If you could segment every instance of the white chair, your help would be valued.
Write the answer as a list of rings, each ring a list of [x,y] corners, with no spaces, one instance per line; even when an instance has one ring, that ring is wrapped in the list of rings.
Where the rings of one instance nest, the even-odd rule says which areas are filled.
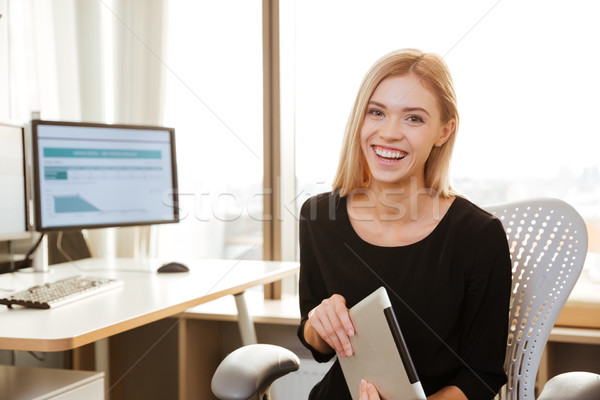
[[[535,399],[535,381],[541,357],[552,328],[582,270],[587,250],[587,233],[584,221],[574,208],[563,201],[554,199],[535,199],[489,207],[485,208],[500,219],[505,229],[510,249],[512,268],[512,294],[510,304],[509,331],[505,364],[508,382],[497,397],[501,400],[520,400]],[[258,399],[268,399],[268,386],[275,380],[270,376],[254,374],[251,381],[247,383],[246,397],[236,397],[228,392],[228,384],[233,387],[234,377],[248,369],[247,363],[260,359],[264,370],[275,369],[282,376],[279,366],[281,357],[289,357],[289,353],[273,352],[270,360],[260,352],[250,354],[242,348],[231,353],[223,362],[213,377],[213,392],[222,400],[239,400],[251,397],[253,387],[263,389],[262,397],[252,397]],[[550,380],[538,400],[585,400],[600,399],[600,375],[586,373],[570,373],[560,375]]]
[[[289,350],[278,346],[265,344],[252,344],[241,347],[230,354],[221,362],[213,376],[211,388],[216,397],[223,400],[267,400],[271,397],[269,393],[271,384],[277,379],[289,373],[299,369],[300,362],[297,356]]]
[[[506,386],[501,390],[499,398],[503,400],[518,400],[535,399],[535,382],[540,360],[554,324],[582,270],[587,250],[587,233],[584,221],[574,208],[563,201],[554,199],[535,199],[490,207],[485,208],[500,219],[505,229],[510,249],[512,268],[512,293],[510,302],[509,329],[505,367],[508,378]],[[568,397],[548,397],[547,400],[556,399],[568,399]],[[600,393],[597,389],[595,399],[600,399]],[[571,398],[583,400],[580,396]]]

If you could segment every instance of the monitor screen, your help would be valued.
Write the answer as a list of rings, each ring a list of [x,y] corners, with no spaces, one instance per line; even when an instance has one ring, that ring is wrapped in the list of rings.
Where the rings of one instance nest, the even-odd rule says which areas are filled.
[[[1,190],[0,203],[0,240],[16,240],[30,237],[30,233],[28,233],[27,208],[26,165],[25,159],[24,130],[23,126],[0,123],[0,186]]]
[[[42,231],[142,225],[179,222],[174,134],[173,128],[143,126],[61,122],[34,120],[32,125],[33,156],[36,221],[36,230]]]

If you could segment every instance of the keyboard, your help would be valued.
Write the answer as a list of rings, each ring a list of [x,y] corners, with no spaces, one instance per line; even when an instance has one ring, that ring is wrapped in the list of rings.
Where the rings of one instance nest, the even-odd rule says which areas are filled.
[[[10,308],[14,305],[19,305],[30,308],[37,308],[44,309],[55,308],[71,302],[109,290],[123,285],[122,281],[113,279],[84,276],[75,276],[72,277],[41,285],[31,287],[27,289],[4,298],[0,298],[0,304],[6,305]]]

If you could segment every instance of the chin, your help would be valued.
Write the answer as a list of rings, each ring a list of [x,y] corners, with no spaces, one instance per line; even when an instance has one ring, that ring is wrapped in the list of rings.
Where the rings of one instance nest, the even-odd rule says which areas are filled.
[[[392,186],[401,187],[409,184],[410,182],[410,178],[404,178],[406,177],[399,178],[385,177],[381,177],[371,176],[371,183],[376,185],[385,186]]]

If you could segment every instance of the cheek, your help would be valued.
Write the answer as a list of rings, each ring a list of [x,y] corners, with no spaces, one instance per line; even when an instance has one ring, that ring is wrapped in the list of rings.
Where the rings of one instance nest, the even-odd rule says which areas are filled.
[[[366,166],[366,156],[368,153],[370,148],[368,144],[369,135],[367,130],[362,129],[360,133],[359,141],[359,145],[361,156]]]
[[[368,125],[369,125],[365,120],[362,125],[360,130],[360,134],[361,138],[365,136],[365,135],[368,130]]]
[[[365,145],[369,135],[369,129],[363,123],[363,126],[361,130],[359,135],[359,139],[361,144],[361,146],[364,146]]]
[[[365,141],[366,140],[372,135],[374,129],[374,125],[371,121],[365,120],[360,131],[360,137],[361,141]]]

